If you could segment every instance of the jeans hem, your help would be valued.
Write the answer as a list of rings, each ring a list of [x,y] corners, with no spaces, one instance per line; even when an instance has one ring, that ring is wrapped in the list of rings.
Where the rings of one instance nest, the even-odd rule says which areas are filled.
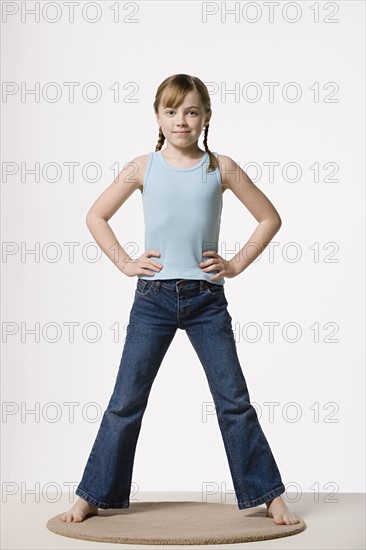
[[[130,504],[129,499],[119,502],[107,503],[96,499],[81,489],[77,488],[75,492],[76,495],[82,498],[87,502],[97,507],[102,509],[106,509],[113,508],[113,509],[120,508],[129,508]]]
[[[238,505],[239,509],[244,509],[259,505],[264,503],[275,498],[286,491],[284,484],[282,484],[278,487],[268,492],[262,496],[255,499],[250,499],[243,501],[238,501]]]

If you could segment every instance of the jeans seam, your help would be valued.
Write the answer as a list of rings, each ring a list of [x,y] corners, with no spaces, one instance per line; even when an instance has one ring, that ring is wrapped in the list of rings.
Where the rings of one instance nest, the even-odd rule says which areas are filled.
[[[144,296],[148,295],[154,286],[155,286],[154,283],[152,283],[148,290],[146,291],[148,292],[142,292],[136,288],[135,291],[136,291],[138,295],[143,296]],[[146,286],[145,284],[145,286],[144,289]]]

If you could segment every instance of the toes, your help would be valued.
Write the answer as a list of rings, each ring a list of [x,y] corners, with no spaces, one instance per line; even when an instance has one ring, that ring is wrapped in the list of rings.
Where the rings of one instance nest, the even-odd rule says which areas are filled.
[[[288,525],[292,523],[291,520],[291,519],[288,515],[284,514],[281,515],[276,518],[276,523],[279,525]]]
[[[84,519],[80,516],[76,515],[75,517],[74,515],[74,522],[80,522]]]
[[[68,512],[61,514],[59,517],[61,521],[66,522],[82,522],[84,518],[83,514],[81,514],[77,512]]]
[[[289,524],[295,524],[299,522],[300,521],[296,516],[292,515],[288,517],[289,521]]]
[[[280,513],[276,515],[272,515],[274,523],[278,525],[292,525],[301,522],[300,518],[294,514],[291,514],[289,511],[287,512]],[[271,517],[268,513],[266,517]]]

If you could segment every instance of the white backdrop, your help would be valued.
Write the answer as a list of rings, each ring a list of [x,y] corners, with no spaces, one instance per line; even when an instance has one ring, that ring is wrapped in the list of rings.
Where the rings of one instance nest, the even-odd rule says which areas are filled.
[[[313,492],[315,503],[322,492],[333,503],[341,492],[364,492],[364,223],[364,111],[363,2],[278,2],[272,13],[267,2],[80,2],[72,9],[63,2],[27,2],[2,2],[2,301],[2,502],[22,493],[24,500],[53,500],[55,491],[72,493],[79,482],[117,375],[136,279],[123,276],[95,243],[84,222],[87,210],[127,161],[154,150],[159,133],[152,106],[158,84],[169,75],[182,72],[198,76],[209,88],[213,108],[208,141],[211,150],[233,157],[275,205],[283,221],[282,227],[262,256],[238,277],[226,280],[226,291],[242,368],[257,412],[289,492]],[[131,501],[138,499],[139,491],[182,490],[221,494],[223,501],[235,502],[228,462],[203,369],[184,331],[177,331],[152,388],[137,447]],[[243,246],[258,223],[229,190],[224,195],[219,251],[227,260]],[[135,192],[109,222],[123,247],[135,257],[143,252],[144,226],[140,192]]]

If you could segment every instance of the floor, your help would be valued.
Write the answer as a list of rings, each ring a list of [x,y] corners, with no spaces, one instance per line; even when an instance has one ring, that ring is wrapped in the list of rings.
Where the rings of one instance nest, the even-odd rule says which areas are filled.
[[[366,549],[365,530],[365,493],[337,493],[336,498],[330,499],[328,494],[315,495],[311,493],[303,494],[297,503],[291,504],[291,493],[287,493],[284,499],[291,510],[304,519],[307,527],[304,531],[296,535],[265,541],[224,545],[170,546],[175,549],[200,548],[221,550],[228,549],[264,549],[323,550],[362,550]],[[49,550],[56,549],[115,549],[119,548],[130,549],[168,549],[167,545],[129,545],[100,543],[68,538],[50,532],[45,526],[48,519],[70,508],[74,501],[69,504],[67,496],[55,497],[52,503],[42,499],[37,504],[34,495],[28,495],[25,503],[8,496],[8,502],[2,502],[1,528],[1,546],[2,550],[45,549]],[[192,492],[176,493],[171,492],[155,493],[140,492],[138,501],[193,500],[201,501],[201,494]],[[52,495],[47,493],[47,499],[51,501]]]

